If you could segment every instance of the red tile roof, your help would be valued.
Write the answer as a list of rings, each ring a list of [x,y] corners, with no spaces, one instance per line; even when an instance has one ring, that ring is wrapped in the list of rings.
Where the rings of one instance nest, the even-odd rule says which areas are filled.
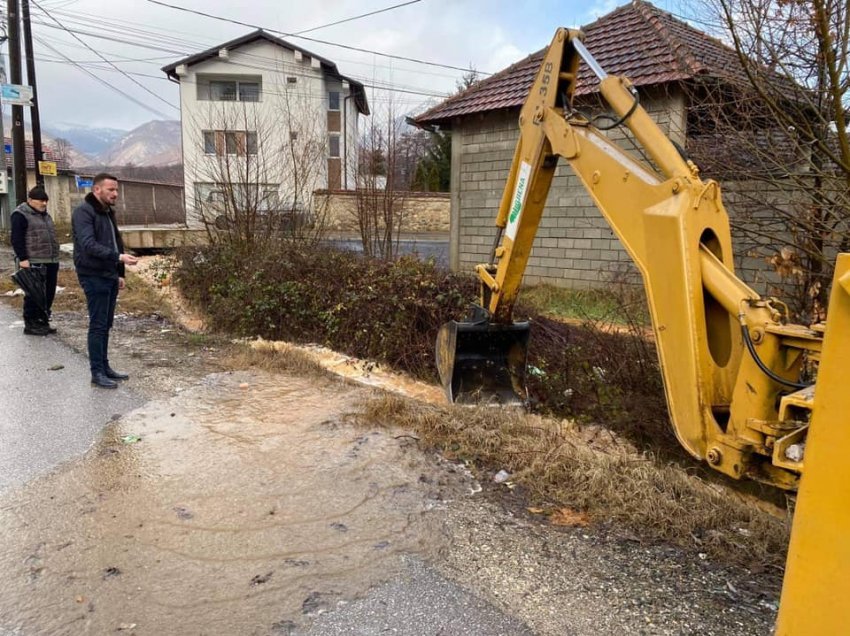
[[[710,75],[729,80],[741,80],[745,78],[735,50],[643,0],[633,0],[583,28],[586,46],[607,73],[626,76],[638,87],[686,80],[701,75]],[[414,118],[416,124],[447,123],[455,117],[523,105],[546,49],[542,49],[509,67],[481,81]],[[590,69],[582,62],[576,95],[594,93],[598,81]]]

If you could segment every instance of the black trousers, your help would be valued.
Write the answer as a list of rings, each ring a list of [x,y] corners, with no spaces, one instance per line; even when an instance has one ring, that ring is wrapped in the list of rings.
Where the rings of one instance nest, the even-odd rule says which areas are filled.
[[[52,307],[56,292],[57,282],[59,267],[59,263],[46,263],[44,264],[31,264],[31,267],[41,268],[45,272],[46,286],[46,312],[28,296],[24,296],[23,311],[23,317],[26,324],[42,324],[47,323],[51,315]]]
[[[112,326],[118,293],[118,279],[95,276],[77,275],[86,296],[89,318],[88,337],[87,341],[91,372],[93,376],[104,373],[108,365],[108,352],[109,332]]]

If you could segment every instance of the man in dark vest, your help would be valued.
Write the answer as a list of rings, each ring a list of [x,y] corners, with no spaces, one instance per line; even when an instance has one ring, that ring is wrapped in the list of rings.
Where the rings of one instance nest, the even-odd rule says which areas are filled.
[[[42,308],[28,296],[23,299],[24,334],[44,336],[57,331],[49,323],[52,305],[55,296],[59,266],[59,246],[53,221],[47,212],[48,196],[43,186],[36,186],[29,191],[26,202],[19,205],[11,214],[11,243],[20,268],[38,267],[44,269],[46,281],[46,306]]]
[[[113,206],[117,200],[119,191],[117,177],[102,173],[94,177],[92,190],[74,211],[72,217],[72,230],[74,246],[74,263],[79,282],[86,296],[89,317],[88,344],[92,384],[99,387],[113,389],[117,387],[116,380],[126,380],[128,376],[111,368],[108,359],[109,332],[112,326],[118,293],[125,285],[125,264],[132,265],[138,263],[136,257],[124,253],[123,243],[116,224]]]

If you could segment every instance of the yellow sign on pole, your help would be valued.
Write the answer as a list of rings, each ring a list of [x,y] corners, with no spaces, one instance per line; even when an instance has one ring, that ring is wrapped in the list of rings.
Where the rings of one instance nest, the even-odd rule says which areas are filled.
[[[56,162],[50,161],[39,161],[38,164],[39,173],[44,176],[57,176],[57,166]]]

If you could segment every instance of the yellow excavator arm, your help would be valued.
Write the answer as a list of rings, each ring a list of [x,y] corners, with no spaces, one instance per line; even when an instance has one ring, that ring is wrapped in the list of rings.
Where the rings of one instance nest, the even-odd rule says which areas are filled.
[[[803,464],[804,444],[813,401],[813,387],[799,380],[804,359],[819,359],[823,330],[787,324],[787,309],[779,300],[762,298],[735,275],[729,222],[716,181],[702,181],[699,172],[645,111],[627,79],[605,74],[585,48],[579,32],[559,29],[546,53],[519,118],[520,136],[496,221],[497,235],[490,262],[476,267],[481,283],[481,306],[474,320],[446,325],[438,336],[437,357],[442,379],[452,399],[466,401],[492,396],[522,398],[528,325],[512,321],[512,312],[559,157],[568,162],[640,271],[647,295],[671,420],[680,443],[693,455],[733,478],[750,477],[787,489],[796,489]],[[627,126],[654,166],[629,154],[571,107],[579,60],[584,59],[599,77],[601,94],[622,125]]]
[[[829,311],[829,326],[788,325],[788,309],[777,299],[761,297],[735,275],[729,223],[717,182],[700,179],[699,172],[638,103],[637,95],[626,78],[607,75],[584,47],[580,31],[559,29],[545,54],[519,118],[520,136],[497,216],[497,232],[489,262],[476,267],[481,285],[481,301],[468,321],[444,324],[437,337],[437,364],[448,398],[457,401],[522,401],[529,325],[512,321],[512,312],[559,158],[566,159],[637,266],[645,286],[671,420],[678,439],[691,454],[733,478],[752,478],[789,490],[796,489],[809,459],[811,479],[804,479],[793,537],[778,629],[780,634],[839,633],[850,623],[850,606],[845,600],[850,569],[850,428],[850,403],[842,372],[850,358],[850,255],[839,256]],[[629,155],[572,107],[579,61],[584,60],[600,80],[599,90],[620,124],[626,126],[648,157],[648,162]],[[800,381],[805,360],[818,365],[823,358],[816,385]],[[806,613],[806,605],[822,607],[824,612]]]

